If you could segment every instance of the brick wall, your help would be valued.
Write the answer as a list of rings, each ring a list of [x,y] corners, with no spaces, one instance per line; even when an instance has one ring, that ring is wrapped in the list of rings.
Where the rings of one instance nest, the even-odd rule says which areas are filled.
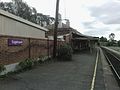
[[[47,56],[48,54],[48,47],[47,40],[45,39],[30,39],[30,58],[34,58],[42,56]]]
[[[19,62],[26,59],[27,58],[37,58],[41,56],[51,56],[53,52],[53,40],[42,39],[26,38],[18,37],[4,36],[0,36],[0,64],[2,64],[6,65],[14,63]],[[9,46],[8,43],[8,39],[14,39],[21,40],[24,42],[19,46]],[[58,46],[63,44],[64,42],[62,41],[58,41]]]
[[[0,36],[0,64],[9,64],[17,62],[20,60],[22,60],[29,57],[28,56],[29,51],[28,46],[29,44],[27,39],[23,38],[10,37],[6,36],[7,37]],[[8,39],[19,39],[23,40],[23,44],[20,46],[8,46]]]

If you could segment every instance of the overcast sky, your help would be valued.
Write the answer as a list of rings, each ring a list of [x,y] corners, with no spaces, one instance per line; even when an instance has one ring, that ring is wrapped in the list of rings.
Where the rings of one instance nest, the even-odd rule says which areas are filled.
[[[62,18],[65,19],[65,18],[69,19],[71,23],[71,27],[75,28],[76,29],[80,32],[87,35],[98,36],[100,37],[103,36],[108,38],[110,33],[115,33],[115,38],[116,40],[120,40],[120,0],[60,0],[60,8],[59,10],[62,15]],[[23,0],[26,2],[31,6],[36,8],[38,12],[55,17],[55,8],[56,0]],[[1,1],[11,1],[9,0],[0,0]]]

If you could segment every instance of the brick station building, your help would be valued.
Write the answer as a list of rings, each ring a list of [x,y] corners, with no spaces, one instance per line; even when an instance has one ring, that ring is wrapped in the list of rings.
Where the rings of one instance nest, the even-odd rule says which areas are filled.
[[[14,70],[16,65],[20,62],[28,58],[32,58],[35,60],[39,59],[41,56],[44,57],[48,57],[52,56],[53,50],[53,31],[54,25],[47,26],[46,28],[40,26],[14,15],[2,10],[0,10],[0,65],[2,64],[6,66],[7,70],[7,72]],[[95,37],[86,36],[80,33],[76,30],[70,27],[70,24],[69,20],[65,20],[67,21],[66,24],[63,24],[60,20],[58,27],[58,43],[57,41],[58,46],[63,44],[65,43],[70,44],[73,48],[75,50],[79,50],[84,49],[89,47],[89,43],[91,45],[95,44],[95,42],[99,39],[93,38]]]
[[[68,19],[66,19],[66,23],[62,23],[62,19],[60,13],[59,15],[58,19],[59,17],[59,22],[58,26],[57,35],[58,39],[64,40],[64,41],[72,46],[73,50],[78,51],[86,49],[94,48],[97,43],[99,42],[99,38],[97,37],[95,37],[84,35],[79,32],[75,29],[74,30],[71,26],[70,28],[70,23]],[[54,32],[54,24],[52,25],[50,25],[45,28],[49,29],[48,33],[47,31],[46,34],[47,38],[52,38],[53,40]]]

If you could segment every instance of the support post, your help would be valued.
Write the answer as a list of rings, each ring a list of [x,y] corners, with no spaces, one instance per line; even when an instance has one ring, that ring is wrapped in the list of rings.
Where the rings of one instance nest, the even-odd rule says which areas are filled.
[[[54,34],[54,41],[53,54],[53,58],[57,57],[56,56],[57,50],[57,34],[58,22],[58,18],[59,6],[59,0],[57,0],[56,5],[56,10],[55,21]]]
[[[31,58],[31,49],[30,38],[28,38],[29,46],[29,56],[27,57]]]

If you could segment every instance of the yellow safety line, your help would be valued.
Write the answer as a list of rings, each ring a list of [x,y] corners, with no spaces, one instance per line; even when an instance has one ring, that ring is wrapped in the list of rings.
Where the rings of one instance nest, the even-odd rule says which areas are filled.
[[[91,88],[90,90],[94,90],[95,83],[96,75],[97,68],[98,62],[98,50],[97,52],[96,63],[95,64],[94,73],[92,81]]]

